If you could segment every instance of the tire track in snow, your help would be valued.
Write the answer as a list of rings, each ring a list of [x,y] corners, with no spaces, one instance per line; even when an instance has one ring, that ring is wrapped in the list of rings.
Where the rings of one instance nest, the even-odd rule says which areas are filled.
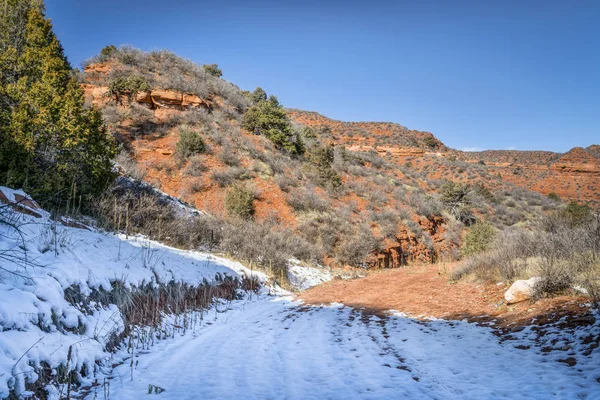
[[[266,298],[235,305],[233,310],[218,316],[217,320],[206,319],[196,336],[190,335],[163,342],[141,357],[133,382],[128,379],[128,366],[117,367],[117,372],[123,376],[123,386],[116,388],[112,398],[126,400],[139,398],[146,393],[149,383],[167,389],[159,396],[163,399],[377,399],[400,398],[435,399],[504,398],[518,399],[541,398],[599,398],[600,392],[590,391],[588,379],[572,369],[545,363],[541,356],[501,344],[491,329],[460,322],[436,321],[423,322],[401,317],[379,318],[345,307],[306,307],[282,298]]]

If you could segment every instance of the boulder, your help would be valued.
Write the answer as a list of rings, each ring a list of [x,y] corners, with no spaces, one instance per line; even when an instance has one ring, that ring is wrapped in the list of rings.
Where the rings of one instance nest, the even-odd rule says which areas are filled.
[[[527,280],[519,280],[515,281],[505,293],[504,296],[508,304],[512,304],[527,300],[531,298],[532,296],[534,286],[542,279],[538,277],[533,277]]]
[[[31,197],[21,190],[16,190],[6,187],[0,186],[0,203],[7,205],[16,211],[25,214],[33,216],[37,218],[48,217],[51,215],[42,209]]]

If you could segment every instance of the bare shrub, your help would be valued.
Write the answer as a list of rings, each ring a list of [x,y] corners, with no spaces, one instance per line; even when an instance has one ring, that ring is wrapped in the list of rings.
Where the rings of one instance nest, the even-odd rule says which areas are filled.
[[[277,174],[274,178],[275,183],[279,186],[281,190],[285,192],[289,192],[290,188],[297,187],[298,183],[297,180],[290,176],[286,174]]]
[[[196,155],[191,157],[190,157],[186,167],[183,172],[184,174],[195,177],[199,177],[209,169],[204,165],[202,160],[202,156]]]
[[[253,262],[271,270],[279,280],[285,280],[288,262],[290,258],[295,258],[310,261],[316,261],[320,259],[319,250],[287,229],[282,227],[275,221],[268,220],[260,222],[256,222],[244,220],[239,220],[234,223],[224,226],[223,234],[220,245],[223,250],[241,259]]]
[[[214,171],[210,174],[212,180],[222,187],[228,186],[239,180],[249,179],[250,177],[249,173],[245,169],[234,167],[230,167],[226,169],[219,171]]]
[[[143,181],[146,176],[147,172],[145,168],[137,163],[126,150],[120,151],[115,158],[115,162],[120,166],[125,174],[137,180]]]
[[[478,277],[484,279],[495,279],[499,278],[511,281],[515,279],[536,276],[542,278],[534,288],[536,298],[562,293],[577,285],[585,287],[592,296],[598,293],[598,284],[600,272],[600,217],[586,220],[580,224],[573,226],[571,220],[566,219],[563,214],[559,213],[546,218],[537,225],[533,232],[520,228],[509,229],[501,232],[489,251],[479,254],[464,261],[460,268],[456,270],[453,276],[458,278],[472,272]]]
[[[342,215],[331,210],[328,212],[318,212],[314,211],[303,214],[299,217],[296,230],[302,237],[322,250],[326,254],[333,254],[335,248],[338,244],[343,236],[351,234],[351,228],[348,216]]]
[[[417,192],[412,192],[408,201],[415,210],[417,214],[422,215],[428,218],[435,216],[441,216],[443,207],[441,203],[438,199],[431,195]]]
[[[365,261],[368,256],[375,251],[380,249],[381,243],[377,240],[368,226],[363,224],[358,227],[353,233],[352,235],[346,236],[340,239],[341,243],[336,247],[335,252],[337,260],[344,265],[349,265],[357,267],[365,267]]]
[[[234,167],[239,166],[241,160],[234,150],[229,144],[225,144],[221,149],[220,153],[218,154],[218,158],[224,163],[229,166]]]
[[[330,207],[330,202],[314,192],[316,191],[311,187],[306,187],[304,188],[299,188],[291,190],[287,202],[294,210],[306,212],[311,211],[327,211]]]

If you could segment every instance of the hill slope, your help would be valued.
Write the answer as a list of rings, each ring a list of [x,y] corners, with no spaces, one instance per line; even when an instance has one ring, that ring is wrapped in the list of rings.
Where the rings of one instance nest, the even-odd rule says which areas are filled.
[[[600,145],[592,145],[586,148],[574,148],[564,154],[546,151],[490,150],[478,152],[465,152],[449,148],[442,143],[430,133],[412,130],[397,124],[381,122],[344,122],[332,120],[317,113],[298,110],[289,110],[290,117],[298,123],[310,126],[330,132],[332,142],[344,145],[353,150],[374,151],[381,155],[388,155],[400,166],[409,161],[415,162],[418,170],[423,171],[425,166],[436,166],[427,160],[428,156],[434,154],[440,157],[450,157],[462,161],[484,165],[489,173],[515,185],[544,194],[555,193],[564,199],[588,202],[600,205]],[[443,175],[432,173],[435,177]]]
[[[131,48],[122,48],[94,58],[87,65],[81,78],[88,102],[99,106],[109,127],[120,142],[123,150],[118,160],[125,173],[148,182],[161,190],[217,217],[231,220],[233,216],[227,200],[247,192],[251,196],[242,236],[252,238],[257,226],[287,238],[278,244],[286,253],[282,260],[292,257],[339,266],[347,265],[389,267],[414,262],[457,258],[464,229],[477,220],[488,220],[500,228],[530,222],[561,205],[543,196],[518,186],[528,182],[505,178],[498,171],[467,154],[448,148],[430,133],[415,131],[392,123],[347,123],[332,120],[312,112],[285,110],[292,126],[283,128],[301,144],[302,152],[294,154],[281,148],[268,130],[251,132],[244,128],[248,111],[267,104],[265,91],[245,92],[194,64],[165,51],[145,53]],[[185,135],[200,137],[203,150],[182,158],[177,148]],[[264,263],[264,257],[246,250],[240,257]],[[442,195],[444,191],[460,195],[456,204]],[[280,108],[279,102],[271,96],[268,101]],[[566,172],[554,168],[557,174]]]

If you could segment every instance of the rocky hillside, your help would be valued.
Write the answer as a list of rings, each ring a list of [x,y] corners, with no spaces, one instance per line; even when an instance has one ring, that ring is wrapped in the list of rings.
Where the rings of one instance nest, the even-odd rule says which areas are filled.
[[[469,162],[484,162],[490,171],[501,176],[505,180],[519,186],[526,187],[544,194],[554,193],[562,198],[593,203],[597,206],[600,202],[600,153],[598,144],[585,148],[577,147],[564,154],[538,151],[490,151],[471,153],[462,153],[460,157]]]
[[[298,110],[289,110],[290,117],[299,124],[308,125],[329,133],[332,143],[342,144],[351,150],[374,151],[400,165],[410,162],[421,172],[427,173],[427,169],[437,165],[429,160],[434,156],[485,166],[489,173],[509,183],[547,195],[553,193],[564,199],[600,204],[600,145],[593,145],[584,149],[577,147],[564,154],[546,151],[489,150],[478,152],[465,152],[452,149],[447,147],[430,133],[412,130],[397,124],[381,122],[344,122],[332,120],[317,113]],[[430,170],[429,175],[434,178],[439,178],[442,174]],[[457,167],[465,169],[464,165]]]
[[[391,267],[417,261],[458,258],[464,229],[478,220],[486,220],[501,228],[533,220],[561,204],[519,187],[523,182],[506,178],[491,166],[474,158],[475,154],[459,152],[448,148],[430,133],[412,130],[393,123],[348,123],[331,120],[316,113],[283,109],[274,96],[269,97],[259,88],[251,94],[222,79],[212,66],[199,66],[165,51],[145,53],[132,48],[108,48],[88,62],[80,78],[88,102],[100,107],[107,125],[119,142],[122,149],[117,161],[127,175],[142,180],[216,217],[231,220],[241,216],[245,223],[286,230],[280,237],[294,238],[294,256],[337,266],[349,265]],[[280,118],[278,129],[248,130],[249,114],[258,119]],[[190,150],[189,140],[197,140],[196,148]],[[261,106],[272,114],[261,114]]]

